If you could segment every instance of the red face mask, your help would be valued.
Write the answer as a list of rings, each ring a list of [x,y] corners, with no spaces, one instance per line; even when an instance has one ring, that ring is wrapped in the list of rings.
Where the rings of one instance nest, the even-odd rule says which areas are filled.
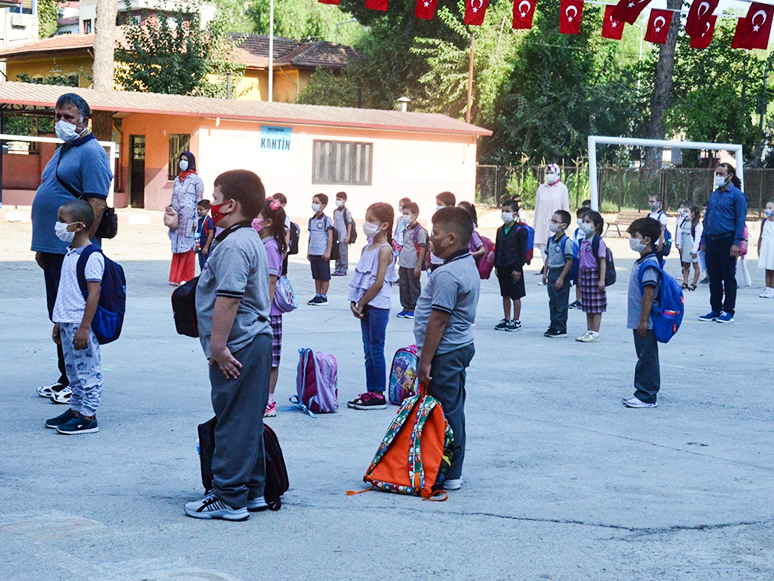
[[[212,204],[210,207],[210,211],[213,222],[213,224],[217,226],[218,222],[226,215],[220,212],[221,208],[224,204]]]

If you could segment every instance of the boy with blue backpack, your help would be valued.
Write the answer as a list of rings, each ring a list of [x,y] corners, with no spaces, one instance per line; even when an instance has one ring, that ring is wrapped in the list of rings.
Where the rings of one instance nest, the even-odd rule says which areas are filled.
[[[542,281],[547,287],[549,297],[550,325],[544,336],[550,338],[560,338],[567,337],[567,325],[571,274],[577,254],[577,248],[571,238],[564,232],[570,226],[571,216],[566,210],[558,210],[551,218],[549,228],[553,235],[549,240],[544,251],[544,264],[542,272]],[[577,266],[575,269],[577,278]]]
[[[70,244],[63,261],[57,297],[52,316],[54,324],[52,336],[54,342],[62,346],[67,374],[72,392],[68,410],[59,416],[46,420],[45,427],[57,430],[59,434],[71,435],[95,433],[99,431],[96,413],[100,403],[103,382],[99,344],[109,342],[119,336],[125,305],[125,281],[121,267],[105,258],[99,249],[90,242],[89,233],[94,221],[94,213],[89,202],[75,199],[60,206],[54,229],[58,239]],[[105,303],[113,298],[110,288],[102,295],[103,278],[117,284],[118,306]],[[115,312],[106,312],[105,305]],[[123,306],[120,299],[123,292]]]
[[[660,387],[660,369],[658,351],[658,342],[667,342],[679,327],[684,310],[682,292],[675,280],[662,270],[656,247],[662,235],[662,223],[652,218],[648,217],[635,220],[628,229],[631,249],[641,255],[631,269],[628,293],[628,307],[627,328],[632,329],[638,361],[635,367],[634,395],[623,400],[624,405],[631,408],[653,408],[657,406],[657,397]]]

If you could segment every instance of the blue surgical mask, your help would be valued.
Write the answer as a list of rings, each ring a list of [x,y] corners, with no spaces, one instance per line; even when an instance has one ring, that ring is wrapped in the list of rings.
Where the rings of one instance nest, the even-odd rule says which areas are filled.
[[[765,212],[766,217],[768,218],[774,215],[774,211],[770,209],[766,209]]]

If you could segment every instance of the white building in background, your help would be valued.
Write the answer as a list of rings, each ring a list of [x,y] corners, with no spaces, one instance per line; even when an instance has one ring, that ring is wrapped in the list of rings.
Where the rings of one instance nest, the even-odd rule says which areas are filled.
[[[138,21],[146,11],[150,15],[163,11],[169,13],[174,9],[173,3],[162,0],[130,0],[130,8],[128,12],[125,0],[117,0],[119,20],[127,12]],[[97,0],[79,0],[79,28],[78,33],[85,34],[93,34],[96,17]],[[215,17],[216,9],[214,5],[206,2],[200,2],[199,7],[202,28]]]
[[[58,10],[57,29],[54,35],[71,34],[80,34],[79,4],[79,0],[73,0],[59,5]]]
[[[39,34],[36,0],[0,0],[0,50],[38,40]],[[0,79],[5,82],[5,63],[0,63]]]

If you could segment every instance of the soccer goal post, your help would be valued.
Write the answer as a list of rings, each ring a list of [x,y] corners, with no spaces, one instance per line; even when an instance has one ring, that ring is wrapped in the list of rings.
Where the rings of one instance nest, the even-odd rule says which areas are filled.
[[[0,143],[4,144],[9,141],[14,142],[34,142],[63,144],[64,142],[58,138],[33,136],[24,136],[4,134],[0,134]],[[115,166],[115,159],[116,145],[114,142],[98,141],[107,151],[110,161],[110,168],[112,173]],[[111,182],[107,200],[108,205],[113,206],[113,201],[115,189],[115,175]],[[0,180],[0,208],[2,208],[2,180]],[[11,163],[13,155],[5,156],[5,163]],[[5,169],[3,164],[0,164],[0,171]],[[0,150],[0,155],[3,155],[2,150]]]
[[[599,136],[588,136],[589,162],[589,176],[591,207],[594,211],[599,211],[599,202],[597,173],[596,144],[606,144],[630,146],[667,148],[674,149],[688,149],[717,151],[722,150],[734,152],[736,160],[736,174],[742,184],[740,189],[744,190],[743,162],[743,146],[739,144],[713,143],[645,139]]]

